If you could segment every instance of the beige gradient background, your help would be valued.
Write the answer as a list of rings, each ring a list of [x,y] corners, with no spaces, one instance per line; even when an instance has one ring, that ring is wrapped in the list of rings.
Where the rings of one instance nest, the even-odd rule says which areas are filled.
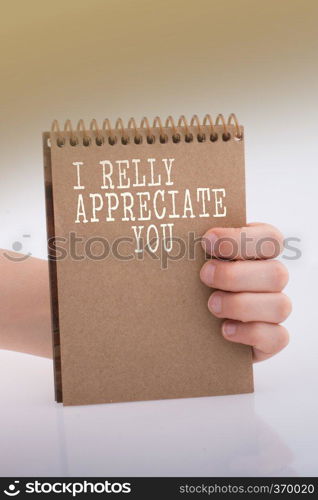
[[[314,0],[270,0],[263,2],[253,0],[201,1],[172,0],[157,2],[141,0],[57,0],[53,2],[29,0],[7,3],[1,7],[1,82],[0,247],[11,248],[15,241],[23,242],[23,250],[45,259],[46,243],[41,141],[41,132],[49,128],[52,120],[104,118],[155,116],[205,114],[236,112],[246,131],[247,210],[249,220],[269,222],[281,228],[286,235],[300,238],[301,260],[286,261],[292,278],[287,290],[294,302],[294,312],[287,323],[292,335],[291,346],[278,356],[256,368],[256,396],[259,410],[280,436],[287,441],[295,457],[301,448],[307,450],[307,457],[296,459],[296,473],[317,474],[316,460],[318,448],[316,432],[317,405],[310,389],[317,378],[317,285],[318,279],[316,222],[318,177],[317,171],[318,37],[317,30],[318,2]],[[280,388],[276,396],[276,408],[263,394],[269,394],[276,386]],[[303,407],[303,411],[289,420],[295,409]]]
[[[41,131],[49,128],[52,119],[83,119],[123,118],[174,114],[174,116],[235,111],[246,128],[247,160],[248,211],[250,219],[274,219],[275,223],[291,230],[295,227],[291,215],[296,205],[290,200],[281,204],[280,195],[293,183],[306,188],[307,176],[315,172],[313,151],[316,141],[317,117],[317,27],[318,5],[316,1],[289,0],[260,2],[249,0],[207,1],[166,1],[58,0],[53,3],[31,0],[2,6],[1,25],[1,186],[0,205],[1,225],[6,229],[0,239],[0,245],[10,247],[15,240],[22,241],[25,249],[39,256],[46,256],[41,148]],[[275,180],[282,172],[286,174],[282,185]],[[21,238],[24,233],[31,234],[30,240],[24,242]],[[268,209],[269,200],[275,214]]]

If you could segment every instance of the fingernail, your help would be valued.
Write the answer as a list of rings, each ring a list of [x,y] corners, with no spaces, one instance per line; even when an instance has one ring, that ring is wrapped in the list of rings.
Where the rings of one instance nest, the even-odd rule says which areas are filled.
[[[223,326],[223,331],[226,337],[227,336],[231,336],[235,335],[237,329],[237,325],[235,323],[231,322],[225,322]]]
[[[207,231],[202,238],[202,245],[205,252],[211,255],[213,254],[213,250],[216,242],[218,238],[216,234],[212,231]]]
[[[200,273],[200,277],[203,283],[209,286],[212,286],[214,282],[215,266],[215,264],[211,262],[206,262],[201,269]]]
[[[222,309],[222,299],[221,294],[217,293],[213,293],[210,298],[208,304],[209,309],[214,313],[220,313]]]

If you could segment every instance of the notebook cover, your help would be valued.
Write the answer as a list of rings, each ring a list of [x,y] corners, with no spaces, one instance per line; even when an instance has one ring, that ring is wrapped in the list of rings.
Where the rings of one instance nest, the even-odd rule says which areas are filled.
[[[88,147],[81,142],[71,147],[68,132],[63,134],[66,139],[62,148],[57,145],[57,134],[43,133],[51,286],[56,400],[71,405],[247,393],[253,391],[252,358],[250,347],[226,341],[221,334],[221,321],[208,312],[207,301],[212,291],[200,282],[199,271],[206,257],[198,239],[212,226],[239,227],[245,225],[244,140],[222,140],[222,127],[217,127],[219,141],[173,142],[171,128],[164,129],[169,141],[162,145],[158,139],[158,131],[154,131],[155,143],[134,144],[134,132],[126,131],[130,138],[129,144],[96,144],[94,132],[85,132],[91,139]],[[139,226],[143,226],[140,234],[145,237],[150,224],[149,243],[153,251],[158,243],[158,251],[136,253]],[[173,252],[166,252],[162,224],[172,224]],[[204,208],[197,188],[209,188],[210,200]],[[122,207],[122,193],[128,193],[128,202],[133,200],[133,213]],[[105,193],[118,195],[119,207],[108,212],[108,200],[115,206],[116,197]],[[113,175],[103,178],[103,165],[107,175],[113,166]],[[156,211],[154,209],[154,195],[158,189]],[[196,139],[197,129],[193,126],[190,131]],[[132,186],[143,181],[144,175],[146,186]],[[173,208],[173,196],[168,191],[177,191]],[[165,226],[166,236],[170,236],[169,227]],[[209,138],[209,128],[202,128]],[[136,181],[136,164],[140,175]],[[94,198],[96,211],[91,212]],[[130,218],[132,213],[136,220],[121,220]],[[166,166],[171,167],[169,176]]]

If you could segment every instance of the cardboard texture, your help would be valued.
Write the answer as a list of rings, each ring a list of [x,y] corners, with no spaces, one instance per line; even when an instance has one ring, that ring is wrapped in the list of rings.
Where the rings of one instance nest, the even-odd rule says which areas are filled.
[[[222,140],[222,127],[216,127],[220,138],[215,143],[209,140],[209,128],[201,127],[207,138],[205,142],[196,141],[197,130],[192,126],[194,141],[187,143],[182,135],[179,143],[173,143],[171,128],[164,129],[169,141],[161,145],[158,130],[153,130],[155,143],[134,144],[134,132],[126,130],[131,140],[125,146],[119,139],[113,147],[106,142],[98,147],[93,131],[85,134],[90,137],[90,144],[84,147],[82,139],[75,147],[70,145],[68,132],[62,134],[66,139],[63,147],[57,146],[57,133],[43,133],[49,247],[50,263],[56,398],[66,405],[88,404],[246,393],[253,391],[251,348],[228,342],[221,336],[220,321],[208,312],[207,301],[211,291],[199,281],[199,271],[206,257],[199,242],[191,244],[213,226],[238,227],[245,225],[244,140]],[[204,193],[197,188],[208,188]]]

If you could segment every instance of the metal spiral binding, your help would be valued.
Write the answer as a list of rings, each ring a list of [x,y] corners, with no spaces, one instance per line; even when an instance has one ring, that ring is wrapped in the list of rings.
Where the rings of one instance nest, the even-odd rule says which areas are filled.
[[[54,120],[51,127],[51,141],[53,136],[58,146],[63,147],[68,139],[70,145],[75,147],[79,144],[89,147],[94,139],[97,146],[108,144],[113,147],[119,142],[124,145],[128,144],[132,141],[137,145],[142,143],[145,139],[148,144],[154,144],[158,139],[161,144],[167,143],[169,140],[167,133],[167,128],[172,131],[171,139],[173,143],[180,143],[183,139],[187,144],[196,140],[199,142],[209,141],[214,142],[218,140],[220,135],[222,140],[225,142],[233,139],[237,141],[243,140],[243,130],[239,123],[235,114],[231,113],[226,121],[223,114],[218,114],[214,123],[210,114],[206,114],[201,122],[197,115],[193,115],[189,125],[185,115],[180,116],[176,125],[172,116],[168,116],[163,125],[160,116],[155,117],[151,126],[147,117],[143,117],[138,128],[134,118],[130,118],[126,128],[122,119],[118,118],[113,128],[109,119],[104,120],[101,129],[95,119],[91,120],[89,128],[87,129],[83,120],[79,120],[74,131],[70,120],[66,120],[62,131],[57,120]],[[159,129],[159,135],[157,139],[154,131]],[[229,130],[229,126],[234,128],[234,134]],[[217,131],[221,126],[221,134]]]

